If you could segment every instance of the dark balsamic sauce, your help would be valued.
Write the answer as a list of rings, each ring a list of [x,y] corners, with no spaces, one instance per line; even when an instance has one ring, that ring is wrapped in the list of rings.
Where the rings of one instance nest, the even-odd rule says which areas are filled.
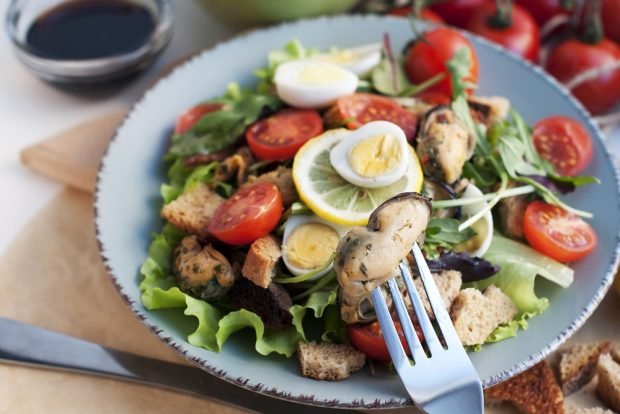
[[[42,57],[60,60],[83,60],[109,57],[127,53],[137,49],[145,44],[155,29],[155,22],[150,12],[139,5],[128,1],[118,0],[73,0],[50,9],[38,17],[27,31],[26,41],[34,53]]]

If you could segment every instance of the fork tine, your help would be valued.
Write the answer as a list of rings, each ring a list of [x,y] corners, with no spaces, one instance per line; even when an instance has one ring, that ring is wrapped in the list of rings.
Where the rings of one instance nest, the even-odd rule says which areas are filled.
[[[410,363],[400,341],[400,339],[392,319],[380,287],[377,287],[371,291],[371,296],[376,313],[392,360],[397,371],[399,371],[406,366],[410,366]]]
[[[390,279],[388,283],[395,307],[409,348],[411,352],[411,355],[415,363],[419,362],[421,360],[426,358],[424,350],[413,325],[399,289],[394,279]]]
[[[412,249],[412,252],[419,270],[420,276],[436,320],[438,324],[445,341],[448,348],[455,346],[461,346],[461,343],[455,330],[442,298],[437,288],[429,268],[417,243],[415,243]]]
[[[403,278],[408,290],[410,299],[414,309],[424,336],[425,341],[430,351],[431,355],[443,349],[421,300],[420,296],[413,283],[410,270],[407,264],[401,261],[400,267]]]

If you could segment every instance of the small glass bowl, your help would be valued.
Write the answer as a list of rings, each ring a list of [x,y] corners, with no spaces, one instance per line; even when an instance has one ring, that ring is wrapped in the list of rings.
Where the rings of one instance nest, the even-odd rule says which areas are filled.
[[[95,85],[109,83],[128,77],[148,67],[171,40],[173,17],[170,0],[125,0],[145,8],[152,14],[155,24],[155,28],[149,39],[139,48],[127,53],[102,58],[79,60],[64,60],[52,59],[38,55],[26,42],[26,37],[29,29],[36,19],[47,11],[63,3],[89,0],[13,0],[8,9],[6,20],[6,26],[8,34],[13,44],[16,55],[32,73],[44,80],[53,83],[68,86],[78,86]]]

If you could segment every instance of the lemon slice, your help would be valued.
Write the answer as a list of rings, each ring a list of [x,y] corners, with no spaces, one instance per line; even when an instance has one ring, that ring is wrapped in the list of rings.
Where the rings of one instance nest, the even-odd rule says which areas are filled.
[[[355,186],[341,177],[332,166],[330,162],[330,150],[339,142],[351,133],[346,129],[332,129],[310,140],[300,149],[295,157],[293,165],[293,180],[302,201],[318,216],[331,222],[343,225],[365,225],[372,211],[383,202],[395,195],[403,192],[420,191],[423,181],[423,175],[420,163],[414,151],[410,147],[410,160],[409,165],[403,177],[391,185],[377,188],[366,188]]]

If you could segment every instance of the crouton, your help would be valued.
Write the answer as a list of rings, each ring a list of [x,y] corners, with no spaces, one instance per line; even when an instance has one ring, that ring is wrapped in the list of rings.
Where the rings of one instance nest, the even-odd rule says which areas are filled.
[[[433,273],[433,278],[447,310],[451,308],[453,302],[459,293],[462,285],[462,277],[460,272],[455,270],[445,270],[438,273]],[[421,297],[425,310],[430,317],[434,317],[434,313],[433,313],[422,283],[421,278],[417,277],[414,281],[415,286]],[[406,301],[411,301],[407,296]]]
[[[596,392],[599,399],[606,405],[614,411],[620,413],[620,366],[608,353],[600,356],[597,367],[598,381]]]
[[[276,265],[282,254],[280,243],[275,237],[268,235],[254,241],[251,245],[242,268],[242,275],[255,284],[263,288],[267,288],[271,282],[271,280],[275,274]]]
[[[500,223],[500,227],[504,235],[511,238],[519,240],[524,239],[523,226],[523,220],[526,208],[529,203],[527,195],[520,195],[522,196],[507,197],[501,200],[498,204],[498,214]],[[509,188],[516,187],[514,183],[509,184]]]
[[[468,98],[468,102],[472,116],[475,120],[488,126],[507,117],[510,107],[510,101],[503,97],[498,96],[484,97],[475,96]]]
[[[586,408],[571,406],[570,406],[566,408],[566,413],[569,414],[615,414],[613,411],[606,409],[602,407],[592,407]]]
[[[234,179],[237,186],[241,186],[247,180],[249,173],[249,168],[255,161],[254,157],[248,147],[241,147],[232,155],[224,159],[217,167],[214,177],[215,181],[231,181]]]
[[[528,370],[510,379],[489,388],[484,391],[485,397],[487,403],[496,403],[507,402],[511,403],[521,412],[527,414],[560,414],[564,413],[563,399],[563,395],[552,371],[547,362],[543,360]]]
[[[207,227],[212,216],[215,211],[226,199],[209,189],[205,183],[200,183],[182,194],[176,199],[164,206],[161,212],[162,217],[166,219],[171,224],[189,233],[195,234],[205,238],[208,234]]]
[[[275,170],[261,175],[257,177],[253,176],[248,177],[247,183],[243,186],[258,183],[270,183],[276,185],[281,194],[283,205],[285,208],[289,207],[292,203],[299,199],[292,177],[292,169],[280,166]]]
[[[597,362],[601,354],[606,353],[610,351],[611,345],[609,341],[587,344],[577,344],[562,353],[559,365],[559,376],[562,389],[566,396],[578,390],[590,382],[596,373]]]
[[[504,294],[500,289],[491,284],[483,293],[473,288],[468,288],[461,291],[452,304],[451,315],[456,331],[461,341],[465,345],[474,345],[483,343],[490,334],[500,325],[511,321],[517,313],[517,309],[509,297]]]
[[[620,344],[616,344],[613,348],[611,352],[611,355],[614,360],[618,363],[620,363]]]
[[[303,376],[319,380],[324,380],[333,381],[346,379],[353,373],[359,370],[365,365],[366,357],[364,353],[358,351],[350,345],[323,343],[317,344],[313,342],[307,343],[300,341],[297,348],[297,355],[300,365],[301,371]]]
[[[289,311],[292,306],[292,299],[288,293],[281,285],[271,282],[267,288],[263,288],[258,286],[246,279],[242,278],[236,282],[229,291],[227,296],[232,306],[236,309],[245,309],[257,314],[267,328],[274,329],[283,329],[291,326],[292,322],[292,316]]]

